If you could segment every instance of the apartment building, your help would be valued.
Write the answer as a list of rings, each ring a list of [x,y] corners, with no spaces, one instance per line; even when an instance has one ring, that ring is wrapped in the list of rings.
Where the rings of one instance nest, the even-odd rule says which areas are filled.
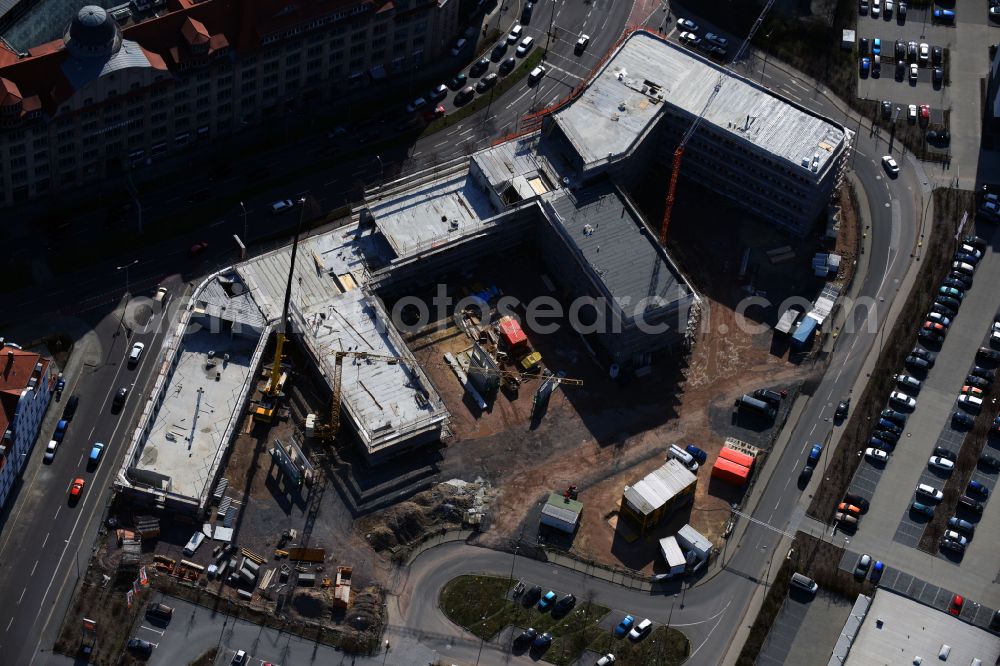
[[[51,398],[49,367],[49,362],[36,353],[25,351],[14,345],[7,345],[0,338],[0,509],[4,506],[11,490],[22,473],[37,438],[42,421]]]
[[[345,92],[406,75],[447,51],[458,28],[458,0],[170,0],[160,15],[123,28],[106,10],[96,6],[82,7],[69,24],[62,38],[18,53],[0,43],[0,207],[24,201],[131,170],[141,170],[162,159],[301,106],[335,100]]]

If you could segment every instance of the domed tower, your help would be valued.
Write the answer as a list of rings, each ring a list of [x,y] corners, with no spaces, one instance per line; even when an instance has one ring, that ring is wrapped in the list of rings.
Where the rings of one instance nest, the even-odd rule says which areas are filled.
[[[66,48],[75,58],[107,58],[119,51],[122,41],[122,34],[119,26],[106,10],[98,6],[91,5],[82,7],[65,31],[63,39]]]

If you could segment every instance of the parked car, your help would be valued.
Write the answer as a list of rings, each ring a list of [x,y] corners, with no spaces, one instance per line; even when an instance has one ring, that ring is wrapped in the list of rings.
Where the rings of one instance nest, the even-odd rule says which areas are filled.
[[[525,37],[518,46],[516,50],[516,54],[518,57],[522,57],[526,56],[533,46],[534,42],[533,37]]]
[[[929,518],[933,517],[935,511],[934,507],[914,500],[911,505],[911,511]]]
[[[849,410],[850,398],[840,401],[835,411],[835,419],[842,420],[846,418]]]
[[[954,298],[960,300],[964,298],[964,293],[960,290],[953,287],[941,286],[938,291],[940,295],[942,295]]]
[[[939,67],[935,67],[932,71],[932,85],[939,88],[943,83],[943,69]]]
[[[977,515],[982,514],[983,510],[983,504],[979,501],[966,495],[962,495],[958,501],[958,506],[960,508]]]
[[[931,456],[928,462],[928,466],[939,471],[950,473],[954,470],[955,462],[949,459],[935,456]]]
[[[872,563],[872,559],[870,555],[866,554],[862,554],[859,558],[854,570],[854,575],[859,578],[863,578],[867,575]]]
[[[977,351],[976,356],[977,360],[998,363],[1000,363],[1000,351],[994,350],[987,347],[980,347]]]
[[[512,45],[516,43],[521,39],[521,35],[523,31],[523,27],[518,24],[513,27],[508,35],[506,39],[507,43]]]
[[[932,365],[925,359],[911,355],[909,355],[904,360],[904,364],[908,367],[915,370],[928,370]]]
[[[540,79],[544,77],[547,71],[546,66],[539,65],[534,68],[529,74],[528,79],[529,83],[537,83]]]
[[[650,619],[646,618],[632,628],[629,634],[629,638],[634,641],[637,641],[641,639],[651,631],[652,627],[652,622]]]
[[[945,9],[934,9],[932,13],[932,17],[935,22],[950,24],[954,23],[956,14],[953,10]]]
[[[936,446],[933,451],[933,455],[951,460],[956,460],[957,458],[956,453],[950,450],[940,446]]]
[[[43,457],[43,461],[47,463],[51,463],[53,461],[59,445],[59,442],[55,440],[50,440],[47,446]]]
[[[581,34],[576,43],[574,48],[574,52],[578,55],[583,53],[589,43],[590,37],[585,34]]]
[[[963,293],[968,289],[968,285],[963,281],[961,281],[952,277],[948,277],[943,281],[943,285],[954,288]]]
[[[950,550],[960,554],[964,552],[968,541],[963,537],[961,540],[955,540],[944,538],[942,538],[939,544],[941,549]]]
[[[550,590],[543,595],[536,605],[538,609],[543,612],[549,609],[555,602],[557,597],[555,592]]]
[[[904,413],[886,408],[880,414],[881,418],[889,420],[901,426],[905,425],[908,416]],[[907,397],[904,393],[899,395]],[[900,394],[894,391],[893,394]]]
[[[952,414],[952,423],[966,429],[971,429],[974,425],[974,419],[969,415],[957,411]]]
[[[815,468],[813,466],[806,464],[800,472],[798,479],[798,483],[800,487],[804,487],[808,482],[810,480]]]
[[[558,614],[563,614],[572,609],[575,605],[577,600],[575,596],[571,594],[567,594],[556,603],[553,609],[553,613]]]
[[[867,56],[861,58],[859,66],[860,70],[860,75],[863,77],[868,77],[871,71],[871,59]]]
[[[989,494],[989,488],[980,482],[975,480],[970,480],[967,487],[967,494],[974,495],[984,498],[988,498]]]
[[[861,516],[861,511],[860,507],[845,502],[841,502],[837,507],[837,511],[846,514],[857,516]]]
[[[528,628],[516,637],[513,643],[514,647],[522,648],[531,644],[537,636],[537,631],[533,628]]]
[[[910,396],[900,391],[892,391],[889,397],[889,401],[909,409],[914,409],[916,406],[916,400]]]
[[[846,493],[843,500],[848,503],[856,506],[860,509],[862,513],[866,513],[869,508],[869,501],[855,493]]]
[[[505,76],[511,72],[515,68],[516,64],[516,58],[512,57],[508,57],[500,63],[498,69],[498,73]]]
[[[498,80],[498,74],[494,72],[491,72],[482,77],[476,86],[476,91],[481,94],[485,92],[494,86]]]
[[[912,83],[916,83],[919,77],[919,66],[915,63],[910,64],[909,78]],[[916,105],[913,104],[909,105],[910,113],[910,118],[915,121],[916,117]]]
[[[881,111],[883,120],[887,120],[891,119],[892,111],[893,106],[891,101],[887,100],[883,100],[881,103]]]
[[[873,433],[873,437],[877,438],[894,445],[898,442],[899,438],[898,434],[882,430],[875,430]]]
[[[630,631],[636,619],[631,615],[626,615],[614,629],[614,635],[618,637],[622,637]]]
[[[454,104],[457,106],[461,106],[472,100],[475,94],[475,89],[471,86],[467,86],[457,93],[454,98]]]
[[[53,435],[52,439],[57,442],[61,443],[64,438],[69,425],[69,421],[63,419],[58,421],[55,429]]]
[[[927,360],[933,367],[933,365],[936,359],[936,354],[934,353],[919,347],[915,347],[910,351],[911,355]]]
[[[446,84],[451,90],[455,91],[459,90],[466,85],[467,79],[467,75],[460,72],[453,77]]]
[[[984,380],[991,383],[995,380],[995,371],[981,366],[976,365],[969,373]]]
[[[695,32],[693,33],[699,32],[699,27],[696,23],[689,19],[683,18],[679,18],[676,24],[679,31]]]
[[[930,328],[925,327],[918,331],[918,339],[925,342],[937,344],[942,344],[944,340],[944,335],[941,333]]]
[[[926,136],[928,142],[939,145],[947,145],[950,141],[950,132],[947,130],[929,130]]]
[[[953,271],[948,274],[948,281],[958,283],[956,284],[961,284],[963,289],[967,290],[972,287],[973,282],[971,277],[959,271]]]
[[[876,427],[880,429],[886,430],[893,433],[898,435],[902,433],[902,429],[894,423],[883,418],[877,422]]]
[[[952,516],[948,521],[948,528],[964,534],[969,537],[974,536],[975,528],[973,524],[956,516]]]
[[[489,58],[483,57],[469,68],[469,77],[474,78],[478,78],[488,70],[490,63]]]
[[[611,664],[615,663],[615,655],[611,653],[608,653],[603,656],[596,662],[596,666],[608,666]]]
[[[536,585],[526,591],[523,597],[522,602],[526,607],[535,604],[541,597],[543,592],[541,587]]]
[[[961,595],[955,594],[953,597],[949,606],[949,613],[953,615],[960,615],[962,608],[964,604],[964,599]]]
[[[249,660],[249,656],[247,652],[243,650],[238,650],[235,654],[231,662],[231,666],[245,666]]]
[[[824,447],[820,444],[813,444],[810,450],[807,460],[808,464],[815,465],[819,460],[821,456]]]
[[[834,516],[835,521],[841,524],[841,528],[847,526],[853,527],[857,526],[859,520],[857,515],[837,511]]]
[[[961,302],[949,296],[939,295],[935,298],[935,303],[941,304],[950,308],[956,313],[960,307]]]
[[[928,484],[918,484],[916,488],[916,494],[927,498],[936,502],[940,502],[943,498],[943,492],[940,490],[933,487]]]
[[[152,654],[153,646],[149,641],[137,638],[130,638],[127,643],[127,649],[137,654],[148,656]]]
[[[976,236],[968,236],[963,239],[963,244],[972,246],[982,251],[986,249],[989,245],[989,243],[986,239]]]
[[[168,605],[161,603],[151,603],[146,610],[146,615],[157,619],[169,622],[172,618],[174,608]]]
[[[977,397],[981,399],[984,395],[984,391],[980,388],[968,385],[964,385],[960,392],[961,394],[970,395]]]
[[[987,453],[983,453],[980,457],[978,462],[980,466],[995,471],[1000,470],[1000,459]]]
[[[870,582],[877,583],[883,575],[885,568],[885,564],[881,560],[877,560],[874,564],[870,576]]]
[[[868,443],[870,447],[888,452],[894,450],[895,442],[880,437],[878,433],[876,433],[870,438]]]
[[[984,390],[988,389],[992,383],[990,381],[978,376],[970,374],[965,379],[965,383],[968,385],[977,387]]]

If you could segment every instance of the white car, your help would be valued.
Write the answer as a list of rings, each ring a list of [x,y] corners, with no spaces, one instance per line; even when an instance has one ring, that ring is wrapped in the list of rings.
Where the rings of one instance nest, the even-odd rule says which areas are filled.
[[[882,162],[883,166],[888,173],[893,176],[898,175],[900,170],[898,164],[891,155],[886,155],[882,157]]]
[[[865,456],[870,460],[874,462],[887,462],[888,458],[888,453],[882,449],[874,448],[867,448],[865,451]]]
[[[529,82],[534,83],[538,81],[545,75],[547,70],[544,66],[539,65],[532,70],[529,74]]]
[[[600,658],[596,663],[597,666],[607,666],[616,662],[614,654],[608,653]]]
[[[918,379],[912,376],[904,374],[896,374],[894,378],[897,383],[901,386],[919,391],[923,383]]]
[[[947,530],[942,537],[943,540],[948,541],[957,542],[963,546],[967,545],[968,542],[966,537],[953,530]]]
[[[969,411],[978,413],[982,406],[983,402],[982,398],[972,395],[960,395],[958,398],[960,405]]]
[[[891,17],[892,12],[894,8],[893,4],[893,0],[885,0],[885,5],[884,10],[885,18],[888,19]]]
[[[942,314],[936,312],[932,312],[927,314],[927,319],[932,322],[939,323],[947,328],[950,326],[951,320],[947,317]]]
[[[916,494],[921,495],[936,502],[940,502],[943,498],[943,492],[927,484],[919,484],[916,488]]]
[[[910,409],[916,408],[916,400],[910,396],[900,391],[892,391],[889,397],[889,400]]]
[[[635,641],[639,640],[645,636],[652,628],[652,621],[647,618],[634,626],[629,633],[629,638]]]
[[[880,14],[881,8],[881,0],[873,0],[872,6],[870,11],[870,15],[874,18],[878,18]]]
[[[949,459],[937,456],[930,456],[928,463],[929,467],[941,471],[950,473],[954,470],[955,462]]]
[[[44,460],[47,462],[52,462],[54,458],[56,451],[58,447],[58,442],[55,440],[50,440],[46,448],[44,456]]]
[[[911,63],[910,68],[909,76],[911,82],[917,82],[919,75],[919,66],[915,63]],[[915,109],[915,105],[910,105],[910,107]]]
[[[982,258],[982,252],[972,246],[964,243],[961,247],[961,252],[968,254],[974,257],[978,260]]]
[[[238,650],[235,654],[231,662],[231,666],[243,666],[247,663],[248,659],[248,654],[243,650]]]
[[[589,43],[590,38],[589,35],[581,34],[574,47],[577,54],[581,53],[585,50]]]
[[[910,123],[915,123],[917,119],[917,108],[916,104],[909,104],[908,107],[907,118]],[[916,69],[916,64],[912,66]]]
[[[687,43],[692,42],[698,39],[697,35],[691,32],[682,32],[678,35],[681,42]]]
[[[684,18],[680,18],[677,22],[677,26],[678,30],[690,32],[698,32],[699,28],[698,25],[689,19]]]
[[[132,347],[129,356],[129,363],[133,365],[137,363],[141,357],[144,350],[144,343],[140,342],[136,342]]]

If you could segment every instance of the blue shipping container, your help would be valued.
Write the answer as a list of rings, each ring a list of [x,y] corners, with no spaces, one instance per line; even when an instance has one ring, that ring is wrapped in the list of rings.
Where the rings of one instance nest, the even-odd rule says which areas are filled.
[[[819,323],[818,321],[810,316],[806,316],[801,321],[792,337],[792,342],[795,347],[804,347],[810,340]]]

